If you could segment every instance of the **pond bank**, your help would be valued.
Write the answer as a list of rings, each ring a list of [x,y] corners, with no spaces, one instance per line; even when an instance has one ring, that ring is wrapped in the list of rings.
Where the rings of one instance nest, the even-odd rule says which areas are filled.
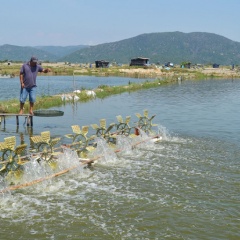
[[[187,79],[193,79],[214,77],[227,78],[240,78],[240,67],[236,66],[233,70],[231,66],[221,66],[218,68],[213,68],[212,65],[206,65],[202,67],[182,68],[176,65],[175,67],[165,69],[164,67],[158,65],[154,65],[147,67],[140,67],[124,65],[120,66],[113,66],[106,68],[101,68],[89,67],[89,65],[70,64],[60,63],[42,63],[43,67],[52,69],[50,75],[55,76],[72,76],[76,75],[95,76],[115,76],[122,77],[145,78],[169,78],[181,76]],[[1,72],[0,74],[8,74],[12,76],[18,76],[22,63],[12,63],[10,66],[2,64],[0,64]],[[45,75],[44,73],[39,75]]]
[[[89,76],[116,76],[147,79],[146,81],[141,83],[134,83],[129,81],[128,85],[122,86],[114,86],[102,85],[92,90],[97,94],[95,96],[87,95],[86,91],[82,91],[79,93],[66,93],[66,95],[72,97],[72,100],[68,99],[68,101],[74,101],[85,102],[90,100],[95,97],[102,99],[111,95],[140,90],[142,89],[159,87],[165,84],[180,82],[186,80],[195,80],[213,78],[225,78],[227,79],[240,78],[240,73],[237,69],[233,70],[226,68],[212,69],[214,68],[190,69],[173,68],[169,70],[164,70],[156,67],[146,68],[134,68],[130,67],[120,68],[113,68],[115,67],[101,69],[91,68],[85,68],[81,69],[72,67],[68,69],[74,76],[81,76],[81,74]],[[66,101],[65,97],[62,97],[63,93],[59,95],[45,96],[37,97],[37,101],[35,105],[35,109],[46,109],[63,105]],[[0,101],[0,113],[15,113],[19,111],[19,99],[9,99],[7,100]],[[49,67],[54,71],[50,74],[54,75],[58,66],[50,64]],[[25,112],[28,112],[29,105],[25,103]]]
[[[124,92],[131,92],[143,89],[153,88],[158,87],[162,85],[177,81],[176,77],[171,79],[169,78],[167,79],[160,79],[150,80],[147,78],[145,82],[137,83],[133,83],[129,81],[128,85],[120,86],[115,86],[101,85],[97,88],[93,90],[95,94],[88,94],[89,90],[83,90],[76,92],[61,94],[50,96],[45,96],[37,97],[37,100],[35,104],[35,110],[40,109],[47,109],[53,107],[57,107],[63,105],[67,102],[85,102],[93,99],[94,98],[98,98],[102,99],[115,94],[120,94]],[[15,113],[19,111],[19,99],[9,99],[11,100],[0,101],[0,113]],[[26,102],[24,112],[29,112],[29,107]]]

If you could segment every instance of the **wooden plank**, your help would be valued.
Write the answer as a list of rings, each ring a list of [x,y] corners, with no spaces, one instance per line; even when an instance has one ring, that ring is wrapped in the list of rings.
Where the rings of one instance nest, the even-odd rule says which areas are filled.
[[[33,116],[30,114],[23,114],[9,113],[0,113],[0,116]]]
[[[2,118],[5,126],[6,122],[6,117],[14,117],[15,115],[16,119],[16,125],[19,126],[19,116],[23,116],[23,117],[27,118],[27,126],[31,126],[32,128],[33,124],[33,115],[29,114],[24,114],[8,113],[0,113],[0,125],[2,121],[1,122]]]

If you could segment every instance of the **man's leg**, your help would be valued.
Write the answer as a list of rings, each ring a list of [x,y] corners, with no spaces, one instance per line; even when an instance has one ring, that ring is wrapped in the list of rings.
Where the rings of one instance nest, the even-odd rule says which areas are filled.
[[[23,111],[24,103],[20,102],[20,109],[19,114],[23,114]]]
[[[29,99],[30,105],[29,114],[33,115],[33,111],[34,103],[36,100],[36,87],[32,87],[29,92]]]
[[[21,88],[20,95],[20,107],[19,114],[23,114],[23,112],[24,104],[28,95],[28,93],[26,89],[25,88]]]
[[[34,103],[32,102],[30,102],[30,105],[29,114],[33,115],[33,111]]]

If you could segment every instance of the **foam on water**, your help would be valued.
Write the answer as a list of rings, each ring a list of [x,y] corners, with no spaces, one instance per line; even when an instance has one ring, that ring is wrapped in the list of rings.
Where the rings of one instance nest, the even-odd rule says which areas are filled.
[[[106,141],[102,138],[96,138],[97,148],[89,155],[94,158],[96,157],[99,159],[96,161],[101,163],[99,164],[105,164],[114,163],[117,159],[116,153],[115,153],[113,148],[110,147]]]
[[[235,211],[238,202],[237,189],[239,170],[234,169],[235,163],[229,154],[220,148],[227,145],[223,142],[215,142],[211,139],[197,139],[186,137],[166,136],[165,140],[156,144],[147,141],[137,145],[133,148],[131,146],[146,138],[142,136],[132,139],[122,136],[117,139],[117,148],[123,150],[117,153],[101,139],[97,140],[97,148],[91,157],[102,156],[94,166],[93,170],[85,168],[80,163],[75,153],[68,149],[58,158],[59,163],[56,169],[43,170],[41,165],[36,167],[36,161],[29,164],[29,175],[26,180],[44,176],[79,164],[77,168],[65,174],[42,183],[1,196],[0,211],[0,216],[3,220],[3,225],[11,221],[17,225],[21,222],[30,229],[27,237],[51,238],[56,240],[59,236],[74,239],[81,233],[82,238],[98,236],[114,239],[149,239],[166,238],[183,239],[186,235],[190,240],[197,236],[201,239],[205,239],[210,236],[220,239],[223,233],[221,227],[227,221],[231,222],[231,231],[236,232],[237,224],[230,219],[238,217]],[[233,146],[226,146],[230,154],[232,149],[237,149]],[[236,177],[232,174],[228,172],[235,172]],[[34,168],[32,174],[30,168]],[[227,212],[225,206],[229,206]]]

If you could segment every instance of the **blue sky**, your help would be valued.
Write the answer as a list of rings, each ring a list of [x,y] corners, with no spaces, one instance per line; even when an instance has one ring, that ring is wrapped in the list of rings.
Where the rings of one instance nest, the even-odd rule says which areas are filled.
[[[218,34],[234,41],[240,42],[240,0],[43,0],[39,1],[35,0],[0,0],[0,45],[7,44],[22,46],[57,46],[80,45],[94,45],[122,40],[146,33],[180,31],[185,33],[194,32],[206,32]]]

